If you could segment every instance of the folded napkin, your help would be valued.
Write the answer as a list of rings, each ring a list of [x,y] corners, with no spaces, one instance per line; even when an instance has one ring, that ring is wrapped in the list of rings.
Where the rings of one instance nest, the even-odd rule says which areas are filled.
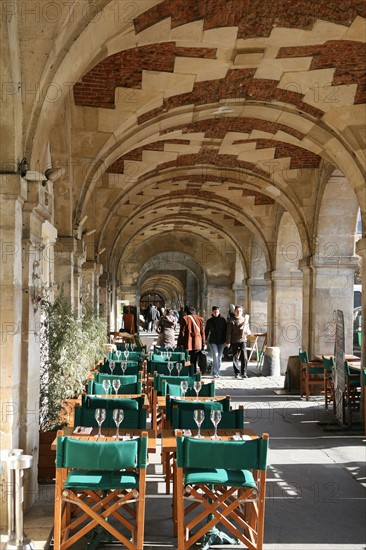
[[[237,441],[242,440],[251,440],[251,437],[249,435],[241,434],[238,433],[234,435],[233,434],[232,439]]]
[[[88,435],[92,433],[93,429],[92,427],[85,427],[79,426],[78,428],[77,426],[73,432],[73,434],[82,435]]]
[[[191,430],[187,429],[175,429],[175,436],[177,436],[178,432],[181,431],[183,436],[191,436],[192,434]]]

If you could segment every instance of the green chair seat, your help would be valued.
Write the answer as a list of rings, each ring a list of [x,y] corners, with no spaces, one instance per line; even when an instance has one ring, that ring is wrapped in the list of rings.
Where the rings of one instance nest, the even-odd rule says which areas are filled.
[[[131,489],[138,486],[138,475],[133,472],[128,471],[124,472],[86,471],[72,470],[68,475],[65,484],[65,488],[80,489],[88,489],[96,491],[101,490],[125,488],[126,489]]]
[[[226,485],[234,487],[249,487],[256,488],[256,484],[252,473],[247,470],[212,469],[208,468],[204,470],[195,468],[189,469],[184,469],[184,478],[185,484],[190,484],[194,485],[199,484],[205,484]]]

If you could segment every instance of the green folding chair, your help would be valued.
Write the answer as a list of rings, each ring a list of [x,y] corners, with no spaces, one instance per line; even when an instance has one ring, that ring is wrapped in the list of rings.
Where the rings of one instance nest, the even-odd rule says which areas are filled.
[[[99,542],[116,542],[132,550],[142,550],[144,541],[146,474],[148,442],[148,435],[146,431],[136,439],[124,441],[86,441],[64,436],[58,431],[56,455],[56,482],[54,516],[54,550],[62,550],[70,547],[90,534],[95,548]],[[88,542],[83,541],[85,548]]]
[[[266,481],[268,434],[263,434],[261,438],[245,441],[204,440],[181,436],[181,431],[177,438],[175,492],[173,517],[178,535],[178,550],[184,550],[196,544],[203,537],[208,549],[212,532],[219,526],[225,528],[226,533],[222,533],[223,540],[235,545],[237,540],[251,550],[262,550],[263,546]],[[234,540],[226,534],[233,535]]]

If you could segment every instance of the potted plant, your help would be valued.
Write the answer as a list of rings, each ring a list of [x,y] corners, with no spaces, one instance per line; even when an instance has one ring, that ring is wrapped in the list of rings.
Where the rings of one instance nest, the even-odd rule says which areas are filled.
[[[67,416],[68,412],[65,407],[67,400],[77,399],[82,393],[91,371],[103,356],[103,344],[107,342],[107,330],[106,321],[100,318],[88,308],[84,307],[82,314],[79,318],[75,315],[67,298],[62,293],[54,302],[42,301],[40,339],[41,356],[40,375],[40,415],[39,479],[49,479],[54,476],[54,458],[50,459],[50,447],[57,430],[67,423]]]

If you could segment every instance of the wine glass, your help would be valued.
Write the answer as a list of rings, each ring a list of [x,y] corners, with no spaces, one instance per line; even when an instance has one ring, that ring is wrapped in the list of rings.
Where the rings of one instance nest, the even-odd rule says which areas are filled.
[[[109,379],[105,379],[102,381],[102,385],[105,391],[105,394],[109,394],[109,391],[111,387],[111,381]]]
[[[171,377],[172,371],[173,367],[174,369],[174,364],[169,361],[168,360],[167,366],[168,372],[169,370],[169,374]]]
[[[196,424],[198,428],[198,432],[195,438],[202,439],[205,437],[201,435],[200,431],[201,425],[205,417],[205,414],[204,410],[200,409],[195,409],[194,412],[194,419]]]
[[[198,380],[194,381],[194,389],[196,393],[197,396],[196,401],[199,401],[199,393],[202,387],[202,385],[201,381],[196,381]]]
[[[98,433],[96,436],[96,439],[99,439],[101,436],[101,427],[106,417],[106,409],[102,408],[97,408],[95,411],[95,419],[98,424],[99,428]]]
[[[176,365],[178,376],[180,376],[180,373],[183,366],[182,363],[178,362]]]
[[[114,439],[118,439],[122,436],[119,435],[119,427],[124,418],[124,410],[122,409],[113,409],[113,419],[116,425],[116,433],[113,437]]]
[[[116,378],[114,379],[113,380],[112,385],[116,395],[118,394],[118,391],[121,385],[121,383],[120,379]]]
[[[167,356],[169,362],[172,356],[172,353],[170,349],[171,348],[167,348],[166,356]]]
[[[183,399],[185,399],[185,395],[188,389],[188,382],[187,380],[183,380],[180,382],[180,386],[183,394]]]
[[[109,366],[111,374],[112,376],[113,374],[113,373],[115,366],[115,361],[110,360],[109,362]]]
[[[119,348],[116,352],[117,361],[119,362],[120,360],[121,354],[122,356],[122,352]]]
[[[123,374],[124,376],[127,366],[127,361],[122,361],[121,366]]]
[[[215,432],[213,436],[211,436],[211,439],[221,439],[220,436],[217,435],[217,427],[219,423],[221,420],[221,411],[219,410],[211,410],[210,415],[211,422],[212,422],[215,428]]]

